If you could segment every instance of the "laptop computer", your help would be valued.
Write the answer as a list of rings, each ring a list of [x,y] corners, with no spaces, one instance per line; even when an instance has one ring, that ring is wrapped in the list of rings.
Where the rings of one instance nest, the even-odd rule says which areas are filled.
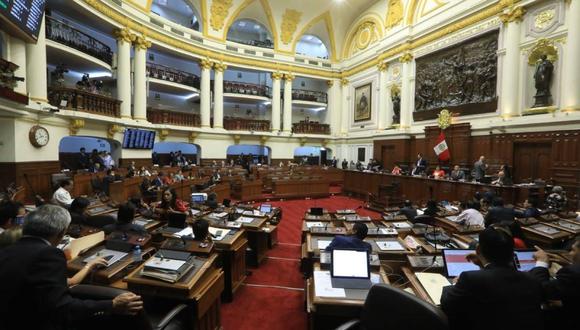
[[[310,208],[310,212],[308,212],[312,215],[318,216],[322,216],[324,211],[323,208],[317,207],[312,207],[314,208]]]
[[[365,250],[343,249],[333,249],[331,257],[331,280],[333,288],[358,289],[369,289],[372,285],[370,278],[370,274],[369,251]]]
[[[187,214],[183,213],[177,213],[171,212],[166,215],[168,216],[167,217],[168,223],[166,228],[164,228],[164,231],[174,233],[180,231],[184,228],[186,227],[186,220]]]
[[[270,204],[261,204],[260,207],[260,212],[268,214],[269,213],[272,211],[272,205]]]
[[[479,270],[478,266],[470,262],[466,258],[466,256],[472,253],[475,253],[475,250],[469,249],[444,249],[442,250],[444,265],[444,269],[446,277],[455,277],[459,276],[462,272],[467,271]]]

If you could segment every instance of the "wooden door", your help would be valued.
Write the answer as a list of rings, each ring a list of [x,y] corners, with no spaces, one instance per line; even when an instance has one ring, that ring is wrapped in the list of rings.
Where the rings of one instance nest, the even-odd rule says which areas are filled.
[[[551,143],[516,143],[514,146],[514,162],[513,175],[515,184],[531,179],[538,179],[540,178],[546,180],[550,178],[551,156],[552,150]]]

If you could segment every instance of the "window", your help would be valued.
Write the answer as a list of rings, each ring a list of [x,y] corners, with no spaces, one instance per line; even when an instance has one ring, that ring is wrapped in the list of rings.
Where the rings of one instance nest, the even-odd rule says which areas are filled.
[[[326,46],[321,39],[314,35],[303,35],[297,44],[296,49],[297,54],[325,59],[329,59],[329,54],[328,50]]]
[[[272,35],[266,27],[258,21],[250,19],[239,19],[232,24],[228,31],[227,40],[252,46],[273,49],[274,47]]]
[[[174,0],[170,1],[166,0],[154,0],[151,7],[152,12],[166,19],[183,26],[200,32],[200,24],[199,15],[195,7],[186,0]]]

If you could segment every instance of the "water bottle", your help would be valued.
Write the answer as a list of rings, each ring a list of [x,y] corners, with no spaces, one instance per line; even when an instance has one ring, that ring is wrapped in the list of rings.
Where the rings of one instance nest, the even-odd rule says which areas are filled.
[[[133,262],[137,263],[142,261],[141,250],[140,246],[138,245],[134,248],[133,253]]]

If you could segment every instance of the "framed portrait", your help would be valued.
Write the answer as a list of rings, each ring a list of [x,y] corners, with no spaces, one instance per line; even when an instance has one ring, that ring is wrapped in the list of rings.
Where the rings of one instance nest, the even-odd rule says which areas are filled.
[[[372,84],[370,83],[355,88],[354,107],[354,122],[366,121],[371,119],[372,91]]]

